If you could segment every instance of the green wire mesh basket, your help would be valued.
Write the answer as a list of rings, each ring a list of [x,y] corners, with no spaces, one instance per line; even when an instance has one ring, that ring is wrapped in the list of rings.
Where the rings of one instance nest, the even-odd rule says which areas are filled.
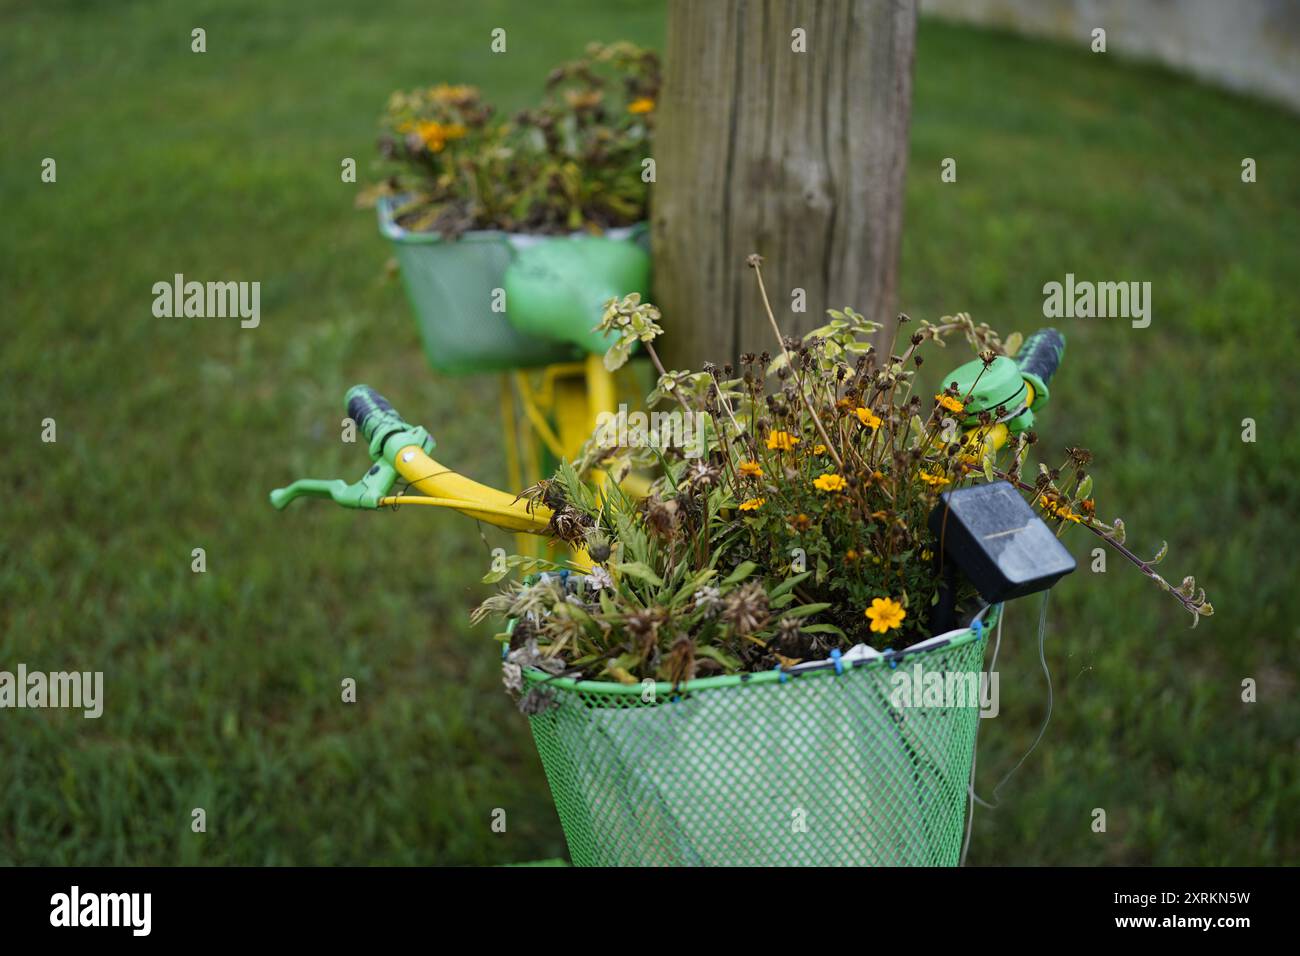
[[[647,865],[957,865],[960,857],[979,710],[977,693],[967,706],[896,706],[899,670],[914,677],[916,665],[978,683],[987,641],[979,627],[923,648],[801,672],[747,674],[695,680],[676,688],[660,682],[651,696],[641,686],[553,678],[536,671],[526,673],[530,686],[544,688],[553,699],[550,708],[529,718],[575,866]]]
[[[577,358],[577,350],[563,343],[551,342],[517,331],[504,313],[492,309],[492,290],[503,287],[506,271],[515,254],[515,244],[528,238],[497,231],[473,231],[451,241],[436,233],[408,232],[395,221],[395,201],[385,197],[378,206],[381,233],[393,243],[407,297],[414,312],[427,360],[438,373],[461,375],[531,367]]]

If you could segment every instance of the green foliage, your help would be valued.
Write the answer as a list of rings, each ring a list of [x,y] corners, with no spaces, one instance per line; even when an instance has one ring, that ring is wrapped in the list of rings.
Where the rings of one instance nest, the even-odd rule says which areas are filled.
[[[453,236],[471,228],[543,233],[595,230],[632,224],[645,219],[648,187],[642,176],[641,160],[648,156],[660,75],[657,55],[630,42],[589,44],[584,57],[551,70],[541,104],[502,121],[475,86],[444,84],[391,94],[378,143],[384,180],[362,195],[364,205],[383,195],[401,196],[396,218],[407,228]]]
[[[648,303],[641,303],[639,293],[633,293],[621,299],[612,299],[606,304],[600,321],[593,331],[615,334],[604,358],[604,365],[608,371],[616,371],[625,364],[638,343],[648,344],[664,331],[657,323],[661,317],[658,308]]]

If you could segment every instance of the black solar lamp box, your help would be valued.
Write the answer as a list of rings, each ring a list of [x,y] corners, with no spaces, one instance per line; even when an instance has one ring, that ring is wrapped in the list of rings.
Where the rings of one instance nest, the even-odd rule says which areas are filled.
[[[930,529],[941,543],[946,560],[952,560],[971,582],[985,601],[992,604],[1048,589],[1062,577],[1076,569],[1076,561],[1049,527],[1009,483],[1002,481],[967,487],[944,493],[929,518]]]

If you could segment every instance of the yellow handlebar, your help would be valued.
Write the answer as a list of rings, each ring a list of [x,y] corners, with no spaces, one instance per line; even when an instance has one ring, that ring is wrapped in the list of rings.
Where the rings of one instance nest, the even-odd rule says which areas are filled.
[[[394,464],[399,474],[424,496],[393,495],[380,499],[380,506],[410,504],[450,507],[468,516],[513,531],[540,533],[546,530],[552,511],[544,505],[515,498],[507,493],[472,480],[443,466],[427,454],[417,445],[408,445],[396,454]]]

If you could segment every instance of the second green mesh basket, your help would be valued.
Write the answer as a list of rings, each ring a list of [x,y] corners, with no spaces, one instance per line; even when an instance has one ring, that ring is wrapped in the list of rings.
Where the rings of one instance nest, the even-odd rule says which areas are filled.
[[[513,276],[524,291],[511,290],[508,309],[505,293],[511,283],[513,265],[544,246],[562,246],[574,237],[591,244],[591,237],[584,233],[569,237],[536,236],[488,230],[471,231],[451,241],[435,233],[406,231],[395,219],[397,203],[389,197],[378,202],[379,230],[392,243],[408,299],[416,319],[427,360],[436,371],[447,374],[473,374],[531,368],[580,359],[584,352],[569,339],[553,336],[545,321],[530,329],[526,320],[540,309],[543,317],[555,325],[557,317],[546,312],[547,304],[559,307],[562,327],[575,327],[586,333],[599,321],[603,299],[643,289],[644,277],[624,289],[622,272],[605,273],[616,250],[601,246],[588,257],[573,253],[583,267],[568,283],[548,283],[526,273]],[[604,233],[609,246],[643,248],[649,245],[645,224]],[[582,307],[567,314],[562,310],[572,297],[564,292],[575,293]]]
[[[574,865],[955,865],[959,862],[979,710],[975,699],[966,706],[896,707],[899,670],[913,676],[915,666],[978,681],[986,643],[980,631],[966,631],[941,644],[894,658],[782,676],[774,672],[691,681],[673,694],[668,684],[658,684],[654,702],[645,702],[641,686],[553,679],[534,671],[527,679],[554,695],[554,706],[530,719]]]

